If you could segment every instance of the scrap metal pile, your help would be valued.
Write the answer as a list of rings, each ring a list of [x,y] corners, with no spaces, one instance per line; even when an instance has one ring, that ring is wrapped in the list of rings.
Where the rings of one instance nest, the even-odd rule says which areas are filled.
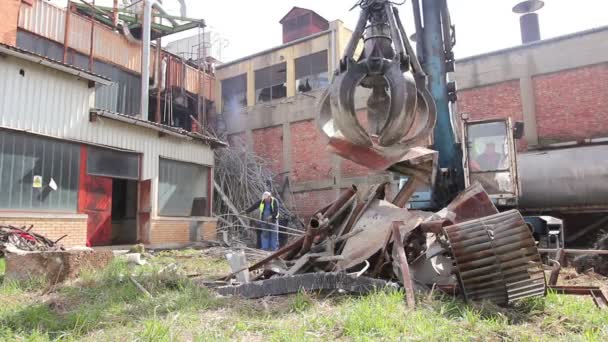
[[[234,273],[223,279],[228,280],[240,272],[255,272],[250,283],[220,287],[219,292],[223,294],[236,294],[249,298],[291,293],[301,290],[327,290],[340,289],[349,292],[362,293],[399,282],[405,286],[407,294],[411,296],[415,288],[420,290],[437,285],[458,285],[466,300],[488,300],[500,305],[507,305],[519,299],[544,295],[546,291],[545,277],[541,260],[531,233],[519,212],[515,210],[499,213],[482,187],[477,183],[463,192],[447,207],[437,213],[409,210],[385,200],[385,183],[371,187],[366,193],[360,193],[354,186],[346,191],[335,201],[318,211],[309,222],[305,235],[264,259],[244,269],[233,269]]]
[[[32,251],[56,251],[63,250],[63,247],[58,243],[63,237],[55,241],[53,241],[39,234],[32,232],[33,226],[20,228],[8,225],[0,225],[0,258],[7,252]]]

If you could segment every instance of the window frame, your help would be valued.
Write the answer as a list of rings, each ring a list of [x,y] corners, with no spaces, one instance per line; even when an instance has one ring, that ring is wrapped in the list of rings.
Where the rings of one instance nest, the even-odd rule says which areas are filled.
[[[0,196],[8,194],[8,200],[0,200],[0,212],[23,212],[65,214],[77,214],[81,172],[81,150],[82,144],[62,139],[5,128],[0,128],[0,187],[9,186],[8,190],[2,189]],[[5,144],[10,148],[9,144],[13,144],[10,160],[12,164],[10,174],[6,175],[3,169],[7,162],[4,152]],[[33,176],[42,176],[42,188],[33,188]],[[14,188],[14,177],[21,177],[21,182],[18,190]],[[10,204],[16,194],[20,197],[18,206]],[[55,182],[58,190],[53,190],[50,185],[50,178]],[[29,196],[30,205],[23,205],[24,196]],[[19,147],[20,155],[16,155],[17,149],[16,144],[26,142]],[[14,171],[16,167],[21,167],[21,176],[18,175],[20,171]],[[25,191],[25,187],[29,187],[32,191]],[[30,169],[24,174],[26,167]],[[7,142],[7,137],[13,141]]]
[[[329,85],[329,61],[328,59],[329,53],[327,49],[319,51],[294,59],[294,69],[295,85],[295,93],[299,94],[314,90],[323,89]],[[300,83],[311,78],[314,81],[324,79],[327,81],[322,85],[314,86],[307,90],[300,90]],[[315,67],[317,64],[317,59],[324,61],[324,66],[319,67]],[[299,68],[305,68],[304,72]],[[317,58],[317,56],[321,56],[321,58]]]
[[[287,97],[287,62],[282,62],[280,63],[274,64],[254,71],[254,81],[255,99],[255,103],[266,103],[283,98]],[[268,77],[269,81],[266,85],[265,82],[259,81],[263,75],[262,73],[267,71],[270,73]],[[278,87],[283,87],[284,93],[275,97],[274,93],[278,91]],[[268,90],[268,100],[261,100],[262,94],[265,90]],[[272,75],[283,74],[275,79]],[[258,81],[263,84],[258,84]]]
[[[248,106],[247,99],[248,88],[247,85],[247,73],[243,73],[238,75],[224,79],[220,81],[221,93],[222,112],[236,112]],[[244,78],[244,87],[243,92],[226,92],[227,89],[235,89],[233,88],[229,88],[224,86],[229,82],[238,82],[240,78]],[[237,101],[238,106],[232,107],[228,107],[226,104],[227,102],[225,97],[227,93],[237,96],[242,95],[242,101]]]
[[[205,186],[204,191],[203,189],[204,196],[197,196],[194,192],[193,201],[197,198],[206,198],[207,202],[207,207],[209,211],[209,215],[212,215],[210,201],[212,200],[211,187],[212,185],[210,179],[213,171],[213,166],[204,164],[199,164],[195,163],[162,156],[159,156],[157,190],[156,203],[157,205],[156,216],[160,218],[185,218],[198,217],[201,215],[193,216],[192,213],[192,207],[189,208],[189,214],[185,215],[177,215],[173,213],[162,213],[161,200],[161,171],[162,165],[160,164],[164,161],[172,163],[183,164],[199,167],[203,170],[205,174],[201,182],[204,182]]]

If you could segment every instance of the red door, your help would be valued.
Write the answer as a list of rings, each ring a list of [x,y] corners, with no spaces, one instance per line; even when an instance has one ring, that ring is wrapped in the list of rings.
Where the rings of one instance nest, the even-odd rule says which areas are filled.
[[[80,174],[78,204],[78,209],[79,213],[88,214],[87,225],[87,246],[92,246],[107,245],[111,244],[112,224],[111,210],[112,210],[112,178],[88,175],[86,171],[86,163],[87,159],[86,146],[81,146]]]

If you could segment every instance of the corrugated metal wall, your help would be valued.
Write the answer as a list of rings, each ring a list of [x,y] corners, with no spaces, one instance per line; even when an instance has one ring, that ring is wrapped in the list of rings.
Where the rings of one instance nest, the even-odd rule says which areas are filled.
[[[96,24],[94,30],[94,41],[93,54],[94,58],[102,62],[118,65],[125,69],[140,74],[141,68],[141,43],[131,43],[121,34],[102,24]],[[33,6],[21,6],[18,28],[33,33],[38,36],[47,38],[63,46],[65,29],[66,10],[46,2],[34,0]],[[90,52],[91,38],[91,23],[90,19],[71,13],[69,17],[70,23],[68,42],[69,47],[87,56]],[[185,69],[185,83],[183,87],[192,94],[197,94],[199,89],[198,69],[186,64]],[[205,89],[204,96],[214,102],[215,78],[209,75],[205,75]],[[124,89],[117,89],[118,96],[135,96]],[[154,52],[150,58],[151,75],[154,75]]]
[[[143,153],[142,168],[142,179],[153,179],[154,189],[158,175],[159,157],[163,157],[200,164],[213,165],[213,153],[210,147],[201,143],[170,136],[159,138],[158,133],[149,129],[134,126],[107,119],[99,118],[97,122],[89,123],[89,110],[93,104],[93,89],[89,89],[87,83],[73,76],[33,63],[11,57],[0,59],[0,122],[0,126],[67,139],[116,147]],[[156,201],[152,202],[156,211]],[[24,75],[19,74],[22,68]]]
[[[94,60],[93,71],[98,74],[108,78],[115,83],[109,86],[99,86],[95,94],[95,107],[121,113],[128,115],[135,115],[139,114],[141,87],[140,76],[125,71],[113,65],[98,60]],[[17,36],[17,46],[22,48],[58,61],[62,61],[63,57],[63,45],[19,29]],[[89,62],[88,56],[72,51],[68,55],[68,63],[80,68],[87,70]]]

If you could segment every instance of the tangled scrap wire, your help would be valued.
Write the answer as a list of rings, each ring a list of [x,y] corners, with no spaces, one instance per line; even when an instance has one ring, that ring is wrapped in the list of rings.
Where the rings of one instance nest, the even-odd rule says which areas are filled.
[[[26,229],[25,226],[20,228],[8,225],[0,225],[0,257],[2,257],[7,249],[11,246],[19,250],[26,251],[55,251],[65,249],[57,243],[65,237],[68,235],[66,235],[55,241],[53,241],[41,235],[32,232],[33,225]]]
[[[281,191],[276,185],[277,175],[272,172],[266,160],[245,148],[244,142],[237,138],[233,142],[233,146],[215,150],[215,163],[214,180],[236,208],[240,211],[244,210],[256,202],[260,201],[262,193],[269,190],[279,202],[280,217],[282,225],[298,229],[303,229],[303,225],[296,215],[285,205],[286,198],[282,198]],[[231,239],[243,241],[253,240],[254,233],[249,226],[243,227],[243,218],[235,214],[221,196],[216,192],[213,201],[214,214],[219,218],[218,231],[227,231]]]

